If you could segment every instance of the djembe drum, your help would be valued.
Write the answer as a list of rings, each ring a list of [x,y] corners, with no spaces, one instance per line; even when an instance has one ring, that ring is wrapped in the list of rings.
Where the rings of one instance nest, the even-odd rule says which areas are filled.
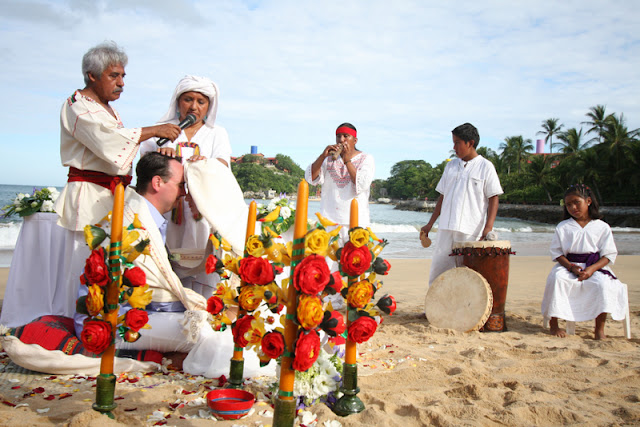
[[[509,257],[512,253],[509,241],[466,241],[464,242],[455,242],[453,246],[452,256],[462,256],[464,265],[479,273],[486,279],[490,286],[493,297],[493,305],[490,316],[482,329],[484,331],[499,332],[507,330],[505,319],[505,306],[509,274]]]

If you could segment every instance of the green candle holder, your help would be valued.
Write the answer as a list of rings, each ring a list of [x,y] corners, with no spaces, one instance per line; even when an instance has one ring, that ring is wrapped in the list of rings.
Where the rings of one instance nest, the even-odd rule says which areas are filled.
[[[360,390],[357,384],[357,364],[351,364],[343,363],[343,384],[340,390],[344,395],[340,398],[339,398],[333,408],[333,412],[340,416],[347,416],[351,414],[362,412],[365,408],[364,404],[357,396],[357,394]]]
[[[239,389],[243,389],[243,378],[244,364],[244,360],[239,360],[231,359],[230,372],[229,378],[225,388]]]
[[[273,425],[279,427],[293,427],[295,419],[296,413],[296,399],[285,400],[278,396],[275,402],[274,412]]]
[[[114,400],[116,380],[116,376],[113,374],[99,374],[96,380],[96,402],[91,406],[94,410],[102,413],[114,419],[114,416],[112,412],[117,406]]]

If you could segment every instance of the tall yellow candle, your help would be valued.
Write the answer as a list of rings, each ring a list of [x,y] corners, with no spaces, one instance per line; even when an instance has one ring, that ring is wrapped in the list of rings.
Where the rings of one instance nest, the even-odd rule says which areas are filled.
[[[345,349],[345,363],[350,364],[356,364],[356,360],[357,352],[356,346],[357,346],[356,342],[347,339]],[[356,199],[354,198],[351,203],[350,212],[350,229],[358,226],[358,204]],[[347,330],[351,323],[351,319],[347,319]],[[356,281],[358,279],[349,279],[349,284]]]
[[[292,281],[293,279],[294,266],[304,257],[304,237],[307,231],[308,203],[308,183],[302,179],[298,187],[294,233],[294,242],[302,241],[293,245],[293,250],[291,276],[287,296],[287,315],[295,315],[297,307],[297,293]],[[280,393],[279,397],[283,400],[293,400],[293,390],[295,377],[295,373],[292,368],[293,356],[283,356],[281,364],[281,370],[279,387]],[[297,336],[298,328],[292,319],[287,318],[285,322],[285,330],[284,334],[287,351],[289,354],[293,354],[293,344]]]
[[[245,244],[251,235],[255,234],[255,233],[257,206],[256,202],[252,201],[249,206],[249,210],[245,238]],[[233,355],[232,360],[240,361],[243,360],[243,352],[242,348],[238,349],[237,350],[235,346]],[[242,314],[243,310],[240,309],[238,315]],[[241,286],[244,286],[244,282],[241,282]]]
[[[114,370],[115,344],[115,336],[118,314],[119,280],[120,282],[120,268],[113,268],[111,274],[112,280],[107,284],[106,295],[107,304],[112,307],[116,307],[104,315],[104,320],[112,324],[112,342],[102,355],[100,371],[101,374],[112,374]],[[120,266],[120,257],[123,223],[124,193],[124,187],[121,182],[115,187],[111,227],[111,245],[109,253],[109,263],[110,267]]]

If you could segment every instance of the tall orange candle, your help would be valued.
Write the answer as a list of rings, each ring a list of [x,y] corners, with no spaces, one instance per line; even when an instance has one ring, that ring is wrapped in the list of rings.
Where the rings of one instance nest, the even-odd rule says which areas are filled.
[[[257,206],[256,202],[252,201],[249,206],[249,210],[245,238],[245,245],[251,235],[255,234],[255,233]],[[232,360],[240,361],[243,360],[243,348],[234,347],[234,351],[233,355]],[[244,312],[240,308],[238,316]],[[241,282],[241,288],[246,283]]]
[[[297,337],[298,327],[289,317],[295,315],[297,307],[297,293],[293,283],[293,273],[296,265],[301,261],[304,256],[304,237],[307,231],[308,211],[308,183],[302,179],[298,187],[294,233],[294,239],[292,259],[291,278],[288,289],[286,306],[287,310],[287,318],[285,322],[285,330],[284,334],[287,351],[290,356],[283,356],[281,364],[281,370],[279,388],[279,397],[283,400],[293,400],[293,389],[295,377],[295,372],[292,368],[293,358],[293,344]]]
[[[115,337],[118,314],[118,308],[120,276],[120,259],[123,224],[124,192],[124,187],[121,182],[115,187],[114,198],[114,203],[112,212],[111,231],[111,241],[109,253],[109,265],[111,272],[111,279],[107,286],[106,293],[106,298],[108,306],[117,308],[108,310],[110,311],[104,315],[104,320],[112,324],[112,342],[103,354],[101,360],[100,374],[112,374],[114,370],[115,344]]]
[[[356,350],[357,343],[348,339],[347,338],[345,349],[345,363],[350,364],[356,364],[357,348]],[[350,212],[350,229],[353,229],[354,227],[358,227],[358,204],[356,199],[354,198],[351,203]],[[347,330],[351,323],[351,319],[347,318]],[[349,279],[349,285],[353,282],[357,281],[357,277],[356,279]]]

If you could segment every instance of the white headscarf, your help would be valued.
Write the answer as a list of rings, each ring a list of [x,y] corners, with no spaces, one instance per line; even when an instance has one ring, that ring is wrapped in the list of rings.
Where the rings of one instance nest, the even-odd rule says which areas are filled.
[[[213,129],[217,113],[219,93],[217,85],[208,78],[188,75],[181,79],[175,89],[171,99],[169,109],[158,121],[158,123],[166,123],[173,122],[177,123],[179,121],[178,100],[179,96],[184,93],[193,91],[201,93],[209,98],[209,108],[205,122],[206,127],[207,126]]]

